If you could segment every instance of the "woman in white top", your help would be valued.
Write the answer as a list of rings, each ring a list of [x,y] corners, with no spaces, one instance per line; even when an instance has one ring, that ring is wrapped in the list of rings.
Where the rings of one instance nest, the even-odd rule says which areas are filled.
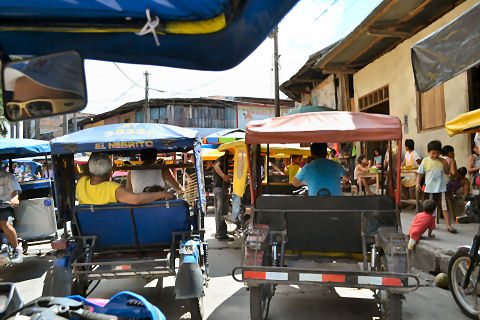
[[[135,193],[143,193],[146,187],[158,186],[166,190],[166,182],[179,193],[183,193],[184,191],[182,187],[173,176],[170,170],[165,168],[165,169],[132,170],[128,172],[127,178],[126,189]],[[144,165],[154,164],[157,156],[157,149],[143,149],[141,152],[141,159]]]
[[[416,152],[414,144],[414,141],[411,139],[406,139],[405,142],[405,151],[406,149],[404,161],[402,163],[402,167],[408,166],[412,168],[418,167],[421,163],[422,159],[420,155]]]

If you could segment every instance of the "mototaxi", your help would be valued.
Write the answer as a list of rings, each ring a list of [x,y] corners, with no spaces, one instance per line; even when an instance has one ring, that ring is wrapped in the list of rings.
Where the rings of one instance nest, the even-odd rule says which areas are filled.
[[[304,196],[288,194],[272,194],[262,183],[262,157],[261,144],[292,143],[378,141],[395,140],[401,153],[402,126],[398,118],[386,115],[333,111],[323,113],[317,112],[297,114],[259,121],[252,121],[246,126],[246,159],[250,181],[252,226],[246,232],[243,249],[242,265],[231,272],[234,279],[247,284],[250,294],[250,319],[266,319],[272,298],[278,285],[311,285],[337,287],[367,288],[373,291],[380,307],[382,319],[401,319],[402,295],[416,289],[419,283],[415,275],[408,273],[407,251],[400,220],[400,161],[396,167],[396,189],[393,193],[393,170],[382,172],[390,184],[386,191],[383,187],[379,196],[332,196],[321,194],[314,196]]]
[[[20,177],[16,177],[19,181],[22,191],[19,197],[20,202],[19,206],[14,207],[15,217],[13,224],[18,236],[18,240],[22,245],[23,252],[26,254],[29,246],[49,243],[57,238],[57,229],[56,214],[52,184],[53,177],[47,177],[35,179],[32,177],[24,180]],[[0,140],[0,160],[8,162],[8,171],[14,175],[13,164],[21,158],[21,163],[28,162],[37,165],[28,157],[38,157],[43,156],[48,170],[49,162],[47,159],[50,153],[50,146],[48,141],[29,139],[4,138]],[[2,243],[9,247],[5,238]],[[32,168],[32,173],[34,172],[34,168]]]
[[[106,279],[141,278],[151,281],[157,279],[157,288],[162,289],[164,277],[175,276],[175,289],[176,299],[184,299],[193,319],[201,319],[203,315],[203,302],[204,288],[208,279],[208,250],[204,235],[205,195],[203,184],[203,173],[201,155],[201,143],[196,131],[168,125],[145,123],[129,123],[108,125],[86,129],[51,140],[52,156],[56,181],[56,193],[60,219],[64,224],[71,222],[72,235],[56,243],[57,260],[47,276],[44,293],[59,296],[73,294],[87,295],[94,289],[93,282]],[[132,205],[117,203],[102,205],[77,205],[75,199],[74,154],[78,152],[103,152],[114,155],[131,156],[137,154],[144,148],[156,148],[158,153],[165,154],[193,152],[195,163],[163,164],[154,164],[146,166],[127,165],[115,166],[114,170],[171,169],[194,167],[196,172],[198,189],[193,194],[197,197],[188,202],[182,199],[156,201],[148,204],[140,205]],[[58,279],[64,279],[64,288],[58,287]]]

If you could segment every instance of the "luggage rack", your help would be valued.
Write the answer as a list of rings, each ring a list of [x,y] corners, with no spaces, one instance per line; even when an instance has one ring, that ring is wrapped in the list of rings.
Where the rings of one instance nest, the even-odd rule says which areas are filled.
[[[169,259],[156,259],[152,260],[131,260],[108,262],[93,262],[87,263],[77,262],[71,264],[74,270],[74,274],[82,275],[91,280],[112,279],[120,277],[124,278],[141,276],[146,277],[151,277],[168,276],[172,274],[172,271],[169,266]],[[152,264],[156,265],[152,268]],[[93,269],[89,270],[90,266]]]
[[[116,279],[116,278],[143,277],[151,278],[175,275],[175,247],[170,248],[166,258],[143,256],[137,256],[132,259],[123,259],[103,261],[95,261],[96,256],[95,249],[96,236],[83,236],[75,238],[82,242],[82,247],[86,250],[71,263],[74,275],[82,277],[89,280]],[[172,232],[172,244],[174,244],[176,239],[185,240],[186,232]],[[82,260],[86,262],[78,262]]]

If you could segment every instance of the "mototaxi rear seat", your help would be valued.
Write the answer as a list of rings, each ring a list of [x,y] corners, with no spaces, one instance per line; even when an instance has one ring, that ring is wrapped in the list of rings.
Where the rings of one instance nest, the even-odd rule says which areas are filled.
[[[361,227],[361,211],[363,211],[366,218],[365,232],[372,236],[382,227],[396,227],[394,199],[390,196],[338,197],[314,196],[279,195],[264,194],[258,197],[255,204],[255,224],[268,224],[271,231],[287,231],[286,249],[296,251],[329,252],[346,252],[351,253],[362,252]],[[326,210],[320,212],[314,210]]]
[[[94,249],[95,253],[110,251],[129,252],[134,251],[138,253],[154,249],[169,248],[173,240],[179,240],[179,234],[189,232],[191,227],[188,202],[182,200],[168,200],[164,201],[157,201],[139,206],[120,203],[115,203],[104,205],[79,205],[74,208],[74,215],[79,237],[96,237]]]

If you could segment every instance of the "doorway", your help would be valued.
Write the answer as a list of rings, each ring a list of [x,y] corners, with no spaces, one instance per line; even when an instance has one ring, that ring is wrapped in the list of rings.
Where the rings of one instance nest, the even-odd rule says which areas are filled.
[[[467,71],[468,96],[468,111],[472,111],[476,110],[480,108],[480,66],[476,66],[471,68],[471,69]],[[474,134],[470,134],[470,146],[473,147],[474,145]]]
[[[359,107],[359,111],[369,113],[385,114],[388,115],[390,114],[389,101],[389,89],[388,84],[371,92],[363,96],[358,99]],[[361,154],[364,154],[370,160],[372,160],[373,165],[374,151],[375,149],[379,150],[381,155],[385,155],[386,149],[385,143],[382,147],[382,141],[371,141],[367,142],[361,142]]]

